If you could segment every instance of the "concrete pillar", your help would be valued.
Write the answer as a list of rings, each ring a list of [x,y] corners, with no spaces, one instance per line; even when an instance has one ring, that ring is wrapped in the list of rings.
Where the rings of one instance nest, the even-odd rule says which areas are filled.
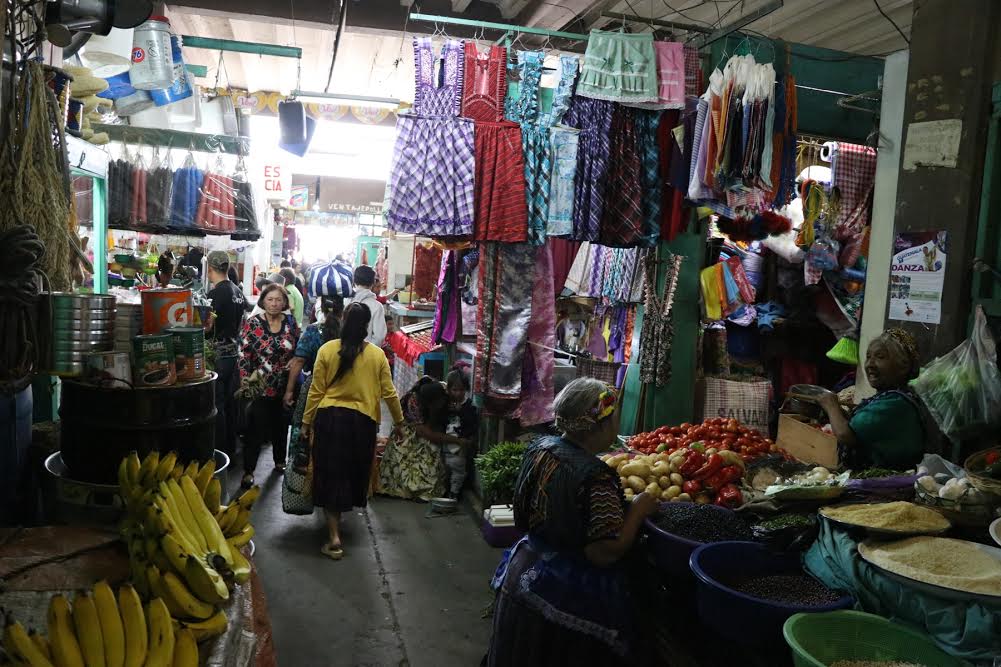
[[[916,336],[923,359],[944,353],[965,338],[970,304],[971,266],[976,239],[976,230],[987,130],[990,114],[990,92],[997,75],[998,26],[1001,19],[1001,3],[991,0],[915,0],[904,121],[904,142],[912,123],[952,119],[962,120],[962,132],[956,167],[919,167],[900,170],[894,232],[947,230],[949,247],[940,324],[933,326],[887,320],[887,326],[903,326]]]

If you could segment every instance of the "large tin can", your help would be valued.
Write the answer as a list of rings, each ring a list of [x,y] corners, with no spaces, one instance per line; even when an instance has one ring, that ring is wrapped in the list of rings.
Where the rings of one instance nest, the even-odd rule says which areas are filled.
[[[188,381],[202,378],[205,372],[204,357],[204,330],[199,327],[172,327],[164,331],[173,337],[174,356],[177,380]]]
[[[152,334],[138,336],[133,339],[133,360],[134,368],[133,377],[135,386],[168,386],[176,383],[176,374],[173,344],[173,336],[169,334]]]
[[[131,85],[138,90],[154,90],[167,88],[172,85],[174,78],[173,62],[170,38],[170,23],[164,16],[151,16],[149,19],[134,29],[130,74]]]
[[[162,333],[166,328],[182,326],[190,326],[193,322],[192,298],[190,289],[178,288],[144,290],[141,294],[143,313],[143,333],[148,335]]]

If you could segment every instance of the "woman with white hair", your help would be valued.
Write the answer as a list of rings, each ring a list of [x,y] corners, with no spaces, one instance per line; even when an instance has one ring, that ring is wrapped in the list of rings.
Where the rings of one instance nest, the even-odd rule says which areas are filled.
[[[564,435],[540,439],[527,449],[515,490],[514,511],[516,525],[527,535],[512,548],[493,581],[497,593],[492,640],[487,660],[488,667],[536,665],[625,665],[631,652],[630,606],[622,561],[633,545],[643,520],[657,509],[658,499],[643,493],[627,504],[617,473],[595,456],[613,444],[619,425],[617,392],[601,381],[582,377],[569,383],[555,400],[556,426]]]

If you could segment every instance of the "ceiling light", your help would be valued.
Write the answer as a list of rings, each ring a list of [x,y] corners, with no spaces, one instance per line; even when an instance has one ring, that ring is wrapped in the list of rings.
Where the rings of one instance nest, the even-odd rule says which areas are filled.
[[[329,93],[295,90],[290,94],[290,99],[302,99],[315,100],[332,104],[343,103],[358,106],[380,107],[385,108],[396,109],[400,104],[400,100],[395,98],[380,97],[335,93]]]

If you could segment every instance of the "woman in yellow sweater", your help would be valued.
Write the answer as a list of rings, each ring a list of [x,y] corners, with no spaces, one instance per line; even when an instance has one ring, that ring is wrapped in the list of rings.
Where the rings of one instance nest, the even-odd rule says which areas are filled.
[[[336,560],[343,556],[340,533],[340,513],[367,505],[367,493],[374,453],[382,400],[386,400],[397,427],[403,422],[403,415],[384,351],[365,341],[371,314],[366,305],[351,304],[345,311],[340,339],[325,343],[318,352],[301,428],[304,437],[313,436],[313,503],[325,509],[330,540],[321,548],[322,553]]]

